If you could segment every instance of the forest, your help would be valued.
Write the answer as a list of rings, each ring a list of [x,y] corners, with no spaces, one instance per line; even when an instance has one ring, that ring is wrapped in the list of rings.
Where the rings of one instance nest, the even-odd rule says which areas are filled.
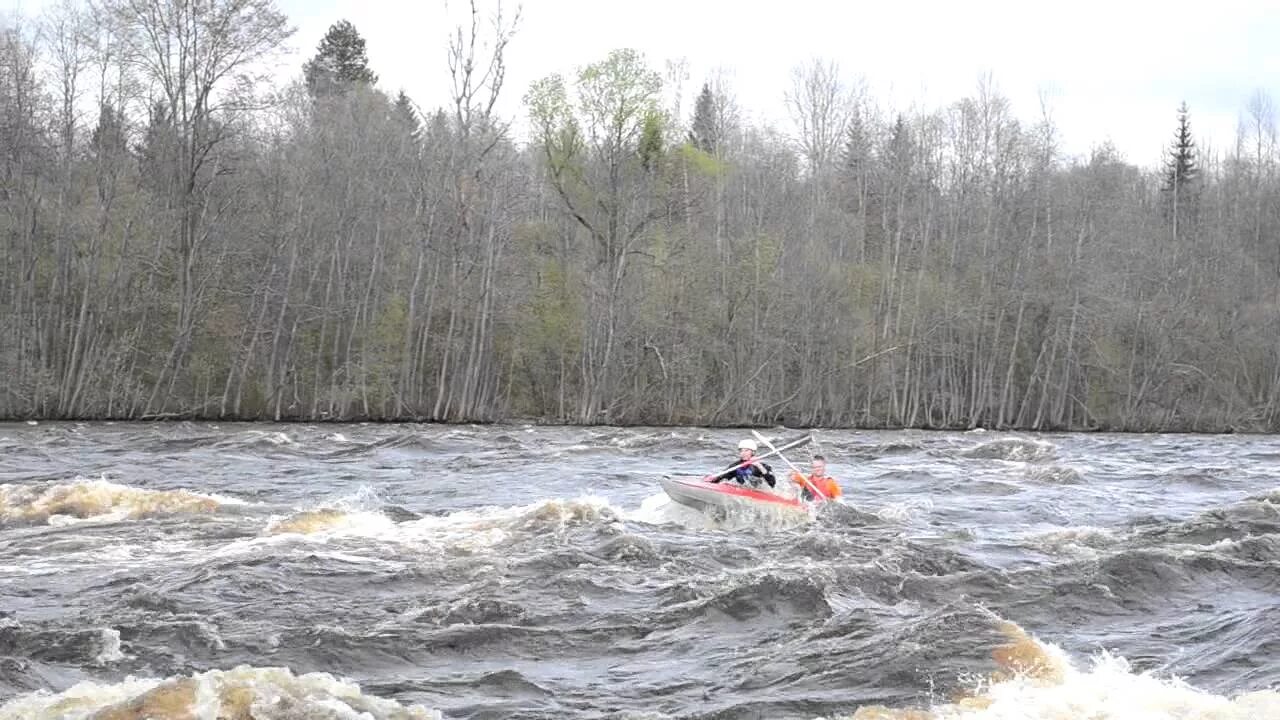
[[[1020,119],[990,80],[942,107],[893,108],[868,95],[856,71],[819,58],[796,64],[783,97],[791,126],[749,123],[724,75],[693,79],[625,47],[520,88],[505,83],[508,51],[520,38],[517,13],[479,8],[450,36],[445,74],[453,97],[435,108],[381,87],[357,27],[338,18],[306,62],[281,83],[264,68],[296,31],[272,0],[98,0],[55,4],[38,16],[0,19],[0,417],[18,419],[372,420],[811,427],[1247,432],[1280,430],[1280,191],[1274,101],[1262,90],[1242,99],[1235,145],[1207,152],[1197,145],[1192,109],[1171,106],[1168,125],[1150,130],[1166,161],[1139,168],[1103,142],[1084,158],[1067,156],[1051,112]],[[520,98],[522,133],[495,108],[508,95]],[[672,103],[672,84],[686,82],[691,102]]]

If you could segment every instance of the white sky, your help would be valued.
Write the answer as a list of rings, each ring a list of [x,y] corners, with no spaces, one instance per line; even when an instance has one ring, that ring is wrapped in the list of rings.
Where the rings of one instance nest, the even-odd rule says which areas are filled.
[[[520,27],[508,51],[509,69],[501,111],[522,122],[524,114],[521,98],[531,82],[553,71],[568,73],[622,46],[640,49],[659,72],[667,60],[685,58],[689,73],[682,107],[686,120],[701,82],[717,68],[727,70],[739,107],[750,117],[791,129],[783,101],[792,67],[813,57],[834,59],[851,78],[862,76],[878,103],[905,110],[915,105],[933,109],[975,92],[979,77],[988,72],[1024,123],[1039,119],[1039,92],[1047,92],[1065,151],[1078,154],[1109,138],[1131,162],[1153,167],[1172,136],[1178,103],[1186,99],[1199,143],[1224,150],[1233,145],[1237,121],[1251,93],[1261,87],[1280,104],[1280,0],[1071,0],[1051,4],[1032,0],[882,0],[875,2],[796,0],[750,5],[742,0],[523,0]],[[331,23],[342,18],[352,21],[366,40],[370,63],[386,91],[404,90],[427,111],[448,101],[448,81],[445,51],[449,28],[466,17],[466,0],[359,0],[276,0],[298,28],[283,73],[297,73]],[[20,8],[28,15],[52,0],[0,0],[0,11]],[[489,14],[497,0],[478,0],[482,13]],[[514,0],[504,0],[508,13],[515,9]]]

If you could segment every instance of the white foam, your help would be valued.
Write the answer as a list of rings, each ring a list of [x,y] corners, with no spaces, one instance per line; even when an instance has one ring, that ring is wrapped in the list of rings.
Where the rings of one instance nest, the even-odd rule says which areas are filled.
[[[621,513],[624,520],[649,524],[676,524],[694,530],[737,530],[753,528],[779,529],[793,527],[812,520],[812,513],[799,512],[793,507],[728,507],[714,516],[672,501],[663,491],[645,498],[637,510]]]
[[[296,445],[296,442],[285,433],[277,431],[273,432],[251,431],[251,433],[258,436],[272,444],[281,446],[290,445]]]
[[[676,524],[695,529],[709,529],[715,527],[714,521],[705,514],[675,502],[664,492],[659,492],[644,499],[637,510],[623,513],[624,519],[631,521],[654,525],[669,524]]]
[[[934,507],[932,499],[928,497],[919,497],[917,498],[909,498],[900,502],[892,503],[876,510],[874,514],[885,521],[902,523],[908,521],[920,513],[930,513]]]
[[[1019,463],[1047,461],[1056,457],[1057,447],[1053,443],[1040,439],[1014,436],[985,441],[962,452],[967,457],[991,459]]]
[[[362,504],[352,499],[285,516],[274,516],[260,537],[238,540],[215,551],[214,555],[237,555],[259,547],[301,542],[327,544],[335,540],[358,539],[374,540],[392,546],[403,546],[405,554],[417,557],[424,553],[453,551],[484,552],[506,543],[519,533],[538,533],[557,532],[575,523],[594,523],[607,524],[619,522],[622,513],[602,497],[584,496],[573,499],[550,499],[522,506],[506,507],[494,506],[454,512],[443,516],[429,516],[407,522],[397,522],[377,511],[346,509],[337,506]],[[346,556],[343,561],[355,560],[355,556]]]
[[[1040,655],[1033,670],[992,682],[983,679],[973,683],[975,694],[954,703],[939,704],[927,709],[890,709],[879,706],[859,708],[849,720],[1280,720],[1280,692],[1264,690],[1227,697],[1195,688],[1176,677],[1160,678],[1148,672],[1135,673],[1126,659],[1104,650],[1092,658],[1089,668],[1079,669],[1062,649],[1050,643],[1033,641]]]
[[[309,531],[301,530],[305,522],[300,523],[309,513],[324,513],[325,509],[314,511],[305,511],[286,516],[272,516],[267,525],[267,532],[283,535],[304,535],[310,537],[321,538],[338,535],[379,536],[393,531],[395,523],[392,519],[378,512],[370,511],[334,511],[333,515]]]
[[[294,446],[298,444],[286,433],[281,431],[247,430],[223,438],[215,443],[215,447],[237,446],[246,441],[251,442],[262,441],[272,445],[281,446]]]
[[[1030,544],[1047,552],[1087,558],[1098,557],[1102,550],[1114,546],[1119,539],[1110,529],[1093,526],[1077,526],[1046,532],[1030,538]]]
[[[958,707],[935,710],[935,717],[941,720],[1115,720],[1280,720],[1280,692],[1262,691],[1230,698],[1196,689],[1177,679],[1161,679],[1146,673],[1134,674],[1128,662],[1119,656],[1104,652],[1097,656],[1088,672],[1069,666],[1061,684],[1023,677],[993,684],[981,697],[991,704],[978,710]]]
[[[216,670],[167,680],[128,678],[119,683],[105,684],[85,680],[56,695],[43,690],[13,698],[0,706],[0,720],[87,720],[104,715],[114,717],[125,703],[138,704],[138,714],[147,710],[147,693],[155,693],[163,697],[152,706],[179,711],[182,717],[203,720],[240,715],[249,710],[255,720],[294,720],[305,717],[321,717],[333,720],[442,720],[442,714],[419,705],[404,706],[394,701],[363,694],[358,686],[325,673],[294,674],[287,668],[241,666],[227,671]]]
[[[69,567],[85,567],[94,566],[113,569],[115,573],[131,567],[152,566],[174,558],[188,557],[204,548],[199,543],[157,538],[151,540],[126,542],[111,544],[100,543],[74,544],[75,550],[64,551],[58,546],[50,543],[40,556],[26,556],[19,565],[0,565],[0,572],[8,572],[35,577],[65,573]]]
[[[127,657],[122,651],[122,644],[120,632],[112,628],[102,628],[102,646],[95,658],[95,662],[100,665],[105,665],[125,659]]]
[[[529,531],[542,533],[559,531],[576,522],[595,522],[606,524],[618,521],[623,514],[604,498],[589,495],[571,499],[551,499],[522,506],[506,507],[488,507],[451,513],[444,516],[431,516],[400,524],[397,535],[407,540],[469,551],[487,550],[505,542],[517,531]]]

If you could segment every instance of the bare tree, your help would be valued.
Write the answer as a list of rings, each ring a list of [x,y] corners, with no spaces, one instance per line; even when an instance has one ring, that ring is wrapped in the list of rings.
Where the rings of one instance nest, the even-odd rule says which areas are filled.
[[[848,123],[857,101],[857,92],[842,79],[837,62],[815,59],[792,70],[792,85],[786,95],[787,106],[797,127],[802,154],[810,172],[817,174],[827,170],[838,156],[840,145],[844,139]]]
[[[247,109],[243,99],[227,87],[232,81],[266,77],[262,63],[276,52],[293,31],[272,0],[217,0],[196,4],[174,0],[104,0],[103,8],[120,43],[122,55],[157,91],[173,136],[173,155],[164,170],[165,209],[173,218],[174,261],[178,287],[178,314],[171,348],[147,402],[147,413],[164,406],[190,349],[207,285],[201,274],[203,257],[213,226],[230,210],[229,204],[214,202],[209,189],[224,169],[217,149],[228,137],[239,113]]]
[[[1246,157],[1251,180],[1248,192],[1252,200],[1252,242],[1255,252],[1264,258],[1274,248],[1275,273],[1280,276],[1280,247],[1267,248],[1264,238],[1264,228],[1269,227],[1268,199],[1276,183],[1276,160],[1277,138],[1276,109],[1270,95],[1260,89],[1255,91],[1246,104],[1238,132],[1238,153],[1243,161]]]
[[[534,137],[520,147],[499,112],[515,19],[471,5],[436,70],[453,88],[445,107],[422,110],[405,94],[380,90],[353,26],[342,26],[353,64],[322,93],[308,92],[300,73],[276,89],[260,73],[289,28],[267,0],[101,0],[92,6],[58,5],[35,27],[18,20],[0,29],[0,372],[0,416],[491,420],[517,416],[576,422],[1129,429],[1280,430],[1280,245],[1275,109],[1264,92],[1245,99],[1234,153],[1199,152],[1193,214],[1170,236],[1162,169],[1135,166],[1106,144],[1083,159],[1068,157],[1047,102],[1035,118],[1019,118],[988,76],[968,96],[934,107],[876,105],[831,62],[802,66],[785,98],[801,139],[740,117],[723,75],[706,80],[691,111],[674,106],[685,71],[671,64],[668,83],[634,51],[619,51],[572,74],[539,80],[526,97]]]
[[[497,268],[510,232],[510,224],[496,212],[504,201],[492,195],[495,167],[490,158],[506,139],[508,123],[496,116],[494,109],[500,97],[506,74],[506,49],[519,22],[519,13],[509,20],[505,18],[499,1],[488,32],[483,34],[477,3],[471,1],[469,27],[457,26],[450,42],[448,59],[451,81],[456,144],[454,161],[453,198],[458,228],[450,254],[450,313],[432,418],[484,416],[492,405],[497,368],[491,348]],[[453,353],[455,331],[465,324],[465,344]],[[478,298],[466,289],[479,287]],[[470,315],[460,321],[459,313]]]

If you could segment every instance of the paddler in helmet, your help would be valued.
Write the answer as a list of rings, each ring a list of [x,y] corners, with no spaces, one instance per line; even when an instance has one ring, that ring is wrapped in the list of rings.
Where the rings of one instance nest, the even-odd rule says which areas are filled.
[[[738,443],[739,460],[731,465],[730,469],[717,475],[709,475],[704,478],[707,482],[716,483],[732,479],[743,485],[759,486],[761,478],[772,488],[776,486],[776,478],[768,464],[754,459],[757,448],[756,441],[749,439],[745,439]]]

